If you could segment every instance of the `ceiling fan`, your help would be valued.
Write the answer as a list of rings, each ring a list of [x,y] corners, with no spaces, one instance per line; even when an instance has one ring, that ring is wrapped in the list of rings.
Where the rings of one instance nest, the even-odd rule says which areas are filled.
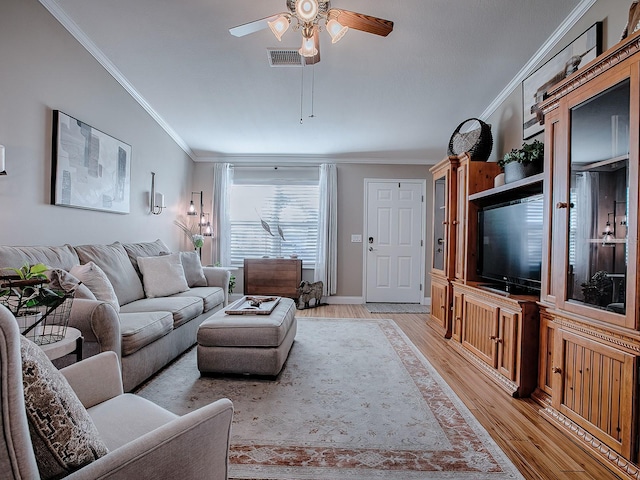
[[[320,61],[319,48],[319,31],[324,27],[332,38],[332,43],[338,42],[350,28],[386,37],[393,29],[393,22],[379,18],[359,13],[330,7],[330,1],[314,0],[286,0],[287,12],[277,14],[258,20],[234,27],[229,30],[232,35],[240,37],[265,29],[269,27],[279,41],[294,21],[293,29],[301,31],[302,35],[302,45],[298,52],[304,57],[307,65],[314,64]]]

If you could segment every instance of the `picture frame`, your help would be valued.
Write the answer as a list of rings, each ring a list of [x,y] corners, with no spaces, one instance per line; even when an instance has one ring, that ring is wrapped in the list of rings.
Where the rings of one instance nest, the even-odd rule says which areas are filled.
[[[59,206],[70,207],[122,214],[128,214],[130,210],[131,160],[132,150],[131,146],[59,110],[53,110],[52,169],[51,204]]]
[[[540,102],[547,98],[547,93],[549,89],[595,58],[602,53],[602,22],[597,22],[523,81],[522,90],[523,112],[523,140],[528,139],[538,134],[544,130],[544,117],[538,106]]]

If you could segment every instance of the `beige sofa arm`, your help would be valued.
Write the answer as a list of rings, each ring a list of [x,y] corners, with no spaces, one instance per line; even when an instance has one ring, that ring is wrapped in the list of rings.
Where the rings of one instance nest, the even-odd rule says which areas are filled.
[[[123,386],[119,360],[115,352],[104,352],[71,365],[62,369],[61,372],[65,377],[85,408],[89,408],[119,395],[123,394]]]
[[[222,480],[228,477],[228,454],[230,430],[233,413],[232,403],[227,399],[222,399],[174,420],[151,432],[109,453],[103,457],[66,477],[68,479],[100,479],[104,478],[128,480],[134,478],[138,480],[155,480],[163,478],[198,479]]]
[[[110,351],[115,351],[120,357],[121,353],[121,341],[120,322],[119,315],[111,305],[105,302],[86,299],[74,299],[69,319],[69,326],[76,328],[81,331],[86,342],[98,342],[101,352]]]
[[[224,294],[224,306],[228,305],[228,294],[230,277],[230,273],[227,269],[219,267],[202,267],[207,281],[208,286],[213,286],[222,287]]]

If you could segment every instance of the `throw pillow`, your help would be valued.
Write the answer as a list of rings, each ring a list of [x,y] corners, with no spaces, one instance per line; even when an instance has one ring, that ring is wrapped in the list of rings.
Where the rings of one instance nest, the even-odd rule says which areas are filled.
[[[85,299],[96,300],[96,298],[89,288],[76,277],[67,271],[60,269],[52,269],[45,272],[49,281],[49,287],[54,290],[63,291],[67,293],[74,291],[74,298],[79,299]]]
[[[151,257],[138,257],[137,260],[140,270],[143,275],[143,284],[147,298],[163,297],[182,292],[189,289],[185,276],[179,253],[175,253],[170,255]]]
[[[137,261],[137,257],[159,256],[163,252],[167,252],[170,250],[161,239],[157,239],[155,242],[142,242],[126,244],[122,244],[134,268],[140,277],[142,280],[142,278]]]
[[[141,281],[132,264],[122,244],[116,241],[115,243],[107,245],[94,244],[75,247],[81,264],[85,264],[92,261],[102,269],[107,276],[118,298],[119,304],[122,305],[144,298],[144,293]]]
[[[108,450],[101,438],[94,423],[75,393],[62,374],[57,370],[39,347],[21,335],[20,344],[22,360],[22,371],[25,406],[31,438],[40,475],[44,479],[61,478],[107,454]]]
[[[186,279],[189,287],[199,287],[208,285],[204,273],[199,255],[196,251],[182,251],[180,255],[181,262],[183,267]]]
[[[112,305],[117,313],[121,309],[114,289],[105,273],[94,262],[89,263],[72,267],[70,273],[76,277],[85,284],[94,295],[96,299],[106,302]]]

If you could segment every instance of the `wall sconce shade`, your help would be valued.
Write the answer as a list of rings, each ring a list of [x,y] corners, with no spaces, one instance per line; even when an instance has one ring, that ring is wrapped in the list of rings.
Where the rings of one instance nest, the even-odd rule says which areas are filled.
[[[5,149],[4,145],[0,145],[0,175],[7,175],[5,161]]]
[[[165,206],[164,195],[160,193],[155,191],[155,173],[151,172],[152,176],[150,198],[150,213],[157,215],[161,214]]]

